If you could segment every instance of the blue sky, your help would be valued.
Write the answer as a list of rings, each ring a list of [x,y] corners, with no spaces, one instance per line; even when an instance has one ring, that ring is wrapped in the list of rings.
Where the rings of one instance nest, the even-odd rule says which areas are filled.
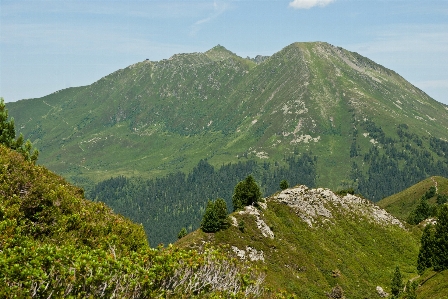
[[[27,98],[40,97],[64,88],[90,84],[112,72],[147,58],[154,61],[168,58],[176,53],[203,52],[219,44],[241,56],[271,55],[293,42],[306,41],[324,41],[361,54],[396,72],[440,102],[448,104],[448,0],[275,0],[169,1],[76,0],[14,1],[0,0],[0,94],[7,102]]]

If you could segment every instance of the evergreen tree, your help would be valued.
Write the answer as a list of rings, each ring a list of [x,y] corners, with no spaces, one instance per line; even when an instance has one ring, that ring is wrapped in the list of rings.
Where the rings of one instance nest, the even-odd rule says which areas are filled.
[[[222,199],[218,199],[214,202],[209,199],[201,224],[201,229],[205,232],[216,232],[222,229],[227,228],[229,224],[227,214],[227,207],[225,201]]]
[[[180,239],[186,236],[187,235],[187,231],[185,227],[183,227],[178,234],[178,239]]]
[[[4,102],[4,98],[0,98],[0,143],[1,143],[8,147],[15,149],[15,134],[14,119],[12,119],[8,121],[8,111]]]
[[[217,220],[218,221],[219,229],[223,229],[228,228],[229,224],[228,217],[227,209],[227,205],[224,199],[219,198],[215,201],[214,205],[214,209]]]
[[[439,271],[443,270],[448,269],[448,205],[444,204],[445,205],[441,206],[435,227],[434,238],[434,256],[433,260],[434,270]]]
[[[397,266],[394,273],[391,283],[391,292],[394,298],[397,298],[400,293],[402,290],[403,286],[402,277],[399,267]]]
[[[421,197],[419,204],[416,207],[411,213],[406,221],[410,224],[418,224],[422,221],[426,219],[430,216],[430,212],[431,210],[429,205],[425,197]]]
[[[280,186],[281,190],[284,190],[288,188],[289,186],[288,182],[286,180],[282,180],[280,183]]]
[[[236,185],[232,199],[234,211],[241,209],[246,206],[254,204],[255,206],[261,198],[261,192],[259,187],[252,176],[250,174],[246,179],[240,182]]]
[[[219,230],[219,226],[217,218],[214,207],[215,205],[213,201],[209,200],[207,204],[206,208],[201,224],[201,229],[205,232],[215,232]]]
[[[27,161],[34,162],[37,160],[39,152],[38,149],[32,150],[32,143],[28,140],[24,143],[23,135],[21,133],[17,140],[15,138],[16,131],[15,133],[14,119],[12,117],[8,122],[8,111],[4,102],[4,98],[0,97],[0,143],[16,151],[21,153]]]
[[[404,296],[401,298],[406,299],[417,299],[416,290],[418,285],[416,281],[412,282],[412,283],[408,280],[406,284]]]
[[[420,276],[424,271],[426,269],[432,267],[433,263],[434,242],[433,229],[432,225],[429,224],[425,226],[421,239],[421,245],[418,256],[417,263],[417,269]]]

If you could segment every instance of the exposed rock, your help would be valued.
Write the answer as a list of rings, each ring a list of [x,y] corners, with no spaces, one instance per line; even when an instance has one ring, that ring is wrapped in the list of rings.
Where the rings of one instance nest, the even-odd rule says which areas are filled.
[[[378,286],[377,285],[376,290],[378,294],[381,298],[385,298],[389,296],[389,294],[384,291],[382,287]]]
[[[254,215],[256,218],[256,223],[257,227],[261,232],[264,237],[268,237],[272,239],[274,239],[274,234],[270,228],[264,221],[264,220],[260,218],[260,212],[256,207],[252,206],[246,206],[244,210],[237,213],[241,215],[244,214]]]
[[[270,228],[261,218],[257,217],[256,221],[257,227],[261,232],[264,237],[268,237],[272,239],[274,239],[274,234]]]
[[[231,225],[236,226],[234,227],[238,227],[238,223],[236,218],[233,216],[229,216],[230,221]]]
[[[241,251],[237,246],[233,246],[231,247],[233,251],[237,256],[239,258],[242,260],[250,259],[248,260],[253,261],[259,261],[259,260],[264,262],[264,254],[262,250],[258,251],[256,249],[249,246],[246,246],[246,250],[242,249]]]
[[[311,227],[316,224],[317,220],[323,221],[327,221],[333,218],[332,210],[336,209],[344,213],[351,213],[364,216],[376,223],[384,225],[396,225],[404,229],[403,224],[396,218],[366,199],[354,195],[348,194],[342,197],[337,195],[330,190],[321,188],[315,189],[310,189],[304,185],[284,190],[273,198],[278,201],[284,203],[293,208],[299,217]]]

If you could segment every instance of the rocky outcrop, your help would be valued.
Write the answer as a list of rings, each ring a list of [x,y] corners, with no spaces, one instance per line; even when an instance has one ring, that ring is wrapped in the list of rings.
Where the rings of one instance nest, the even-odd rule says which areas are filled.
[[[239,211],[238,214],[245,214],[254,215],[256,218],[256,223],[257,227],[261,232],[264,237],[268,237],[272,239],[274,239],[274,234],[273,232],[260,216],[260,212],[256,207],[252,206],[246,206],[244,210],[243,211]]]
[[[303,185],[293,188],[284,190],[272,198],[291,207],[302,220],[312,227],[319,221],[331,221],[333,218],[333,212],[336,211],[343,213],[361,215],[374,222],[381,225],[396,225],[404,229],[403,224],[396,218],[387,212],[366,199],[354,195],[348,194],[344,196],[337,195],[330,190],[322,188],[311,189]]]

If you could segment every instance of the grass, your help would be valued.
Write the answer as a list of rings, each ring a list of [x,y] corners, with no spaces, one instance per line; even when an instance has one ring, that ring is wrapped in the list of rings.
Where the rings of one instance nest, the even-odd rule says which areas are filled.
[[[438,193],[448,195],[448,179],[441,177],[431,177],[420,182],[403,191],[383,199],[376,204],[383,208],[396,217],[402,220],[406,220],[412,210],[418,205],[419,201],[426,192],[437,183]],[[436,196],[427,201],[431,204],[436,204]]]
[[[265,262],[258,261],[252,263],[266,272],[266,285],[273,290],[286,290],[291,293],[300,294],[300,298],[326,298],[326,294],[337,284],[342,287],[346,296],[352,298],[377,297],[375,288],[378,284],[388,291],[394,269],[398,265],[402,271],[404,278],[409,279],[417,275],[414,261],[417,257],[418,249],[419,230],[405,230],[395,227],[375,225],[358,215],[337,214],[334,210],[334,225],[322,221],[316,228],[311,228],[304,222],[287,206],[268,199],[268,209],[263,211],[262,218],[275,234],[275,239],[265,238],[255,224],[255,215],[232,213],[238,221],[244,221],[245,225],[244,233],[232,226],[226,230],[211,234],[195,231],[176,243],[178,246],[195,248],[205,241],[217,244],[227,244],[243,250],[248,246],[264,253]]]

